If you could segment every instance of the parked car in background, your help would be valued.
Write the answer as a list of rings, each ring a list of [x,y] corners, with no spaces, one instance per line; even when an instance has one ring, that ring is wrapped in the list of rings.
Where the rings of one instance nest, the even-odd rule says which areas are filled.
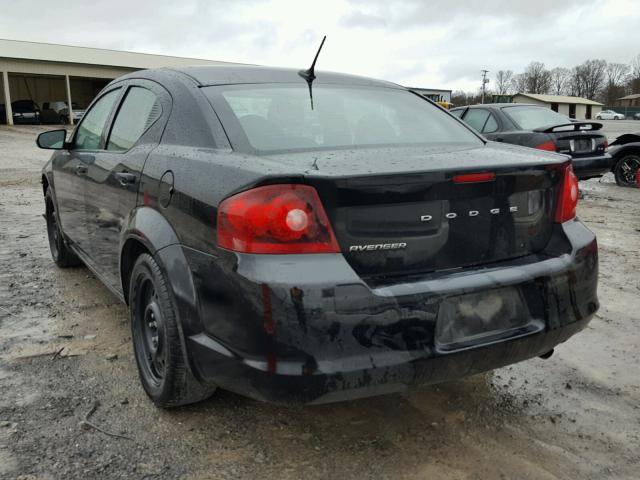
[[[552,353],[553,348],[584,328],[597,311],[598,250],[595,235],[575,217],[579,187],[568,156],[489,142],[441,108],[398,85],[351,75],[249,66],[202,66],[134,72],[111,83],[100,93],[68,140],[64,129],[40,134],[37,145],[56,150],[41,172],[48,234],[53,259],[61,268],[84,262],[129,307],[133,348],[142,385],[157,406],[176,406],[207,398],[217,386],[258,399],[288,403],[323,403],[402,391],[413,385],[441,382]]]
[[[11,103],[11,106],[13,114],[13,120],[14,124],[41,124],[42,122],[40,108],[37,103],[31,100],[17,100]]]
[[[610,110],[603,110],[596,115],[596,119],[601,120],[624,120],[626,115]]]
[[[41,119],[43,124],[57,124],[62,123],[61,117],[59,113],[51,107],[51,102],[45,102],[42,104],[41,115]]]
[[[640,171],[640,134],[623,134],[610,144],[610,153],[613,158],[614,162],[612,170],[617,184],[621,186],[635,186],[637,176]]]
[[[633,119],[636,120],[640,120],[640,112],[637,112],[639,113],[635,113],[633,116]]]
[[[66,101],[55,101],[50,103],[50,107],[54,110],[60,115],[62,123],[69,123],[69,111]],[[85,114],[85,109],[75,102],[72,102],[72,106],[73,116],[74,123],[79,122]]]
[[[573,159],[574,171],[580,180],[601,176],[611,170],[612,164],[611,156],[607,154],[607,139],[600,131],[602,123],[575,121],[548,108],[530,104],[496,103],[454,108],[450,112],[492,141],[508,143],[569,155]]]

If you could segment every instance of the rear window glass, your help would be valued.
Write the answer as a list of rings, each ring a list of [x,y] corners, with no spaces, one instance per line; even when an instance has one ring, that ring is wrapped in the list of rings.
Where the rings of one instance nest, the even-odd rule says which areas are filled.
[[[481,143],[479,139],[444,112],[410,92],[398,89],[318,84],[313,86],[313,106],[310,96],[308,86],[304,82],[300,85],[287,84],[271,85],[240,85],[206,88],[228,132],[239,125],[252,149],[264,152],[349,147],[353,148],[380,145],[402,145],[455,143],[476,144]]]
[[[571,121],[568,117],[553,111],[547,108],[534,106],[515,106],[503,108],[503,111],[521,128],[527,130],[531,130],[543,127],[570,123]]]

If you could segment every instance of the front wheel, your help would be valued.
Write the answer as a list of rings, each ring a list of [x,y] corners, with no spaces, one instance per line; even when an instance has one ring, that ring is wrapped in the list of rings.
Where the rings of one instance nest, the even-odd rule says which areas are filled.
[[[640,168],[640,154],[630,154],[621,158],[616,164],[614,168],[614,174],[616,182],[619,186],[624,186],[628,187],[632,186],[636,186],[636,174]]]
[[[201,401],[211,396],[215,390],[215,386],[199,382],[193,375],[188,365],[186,353],[182,345],[177,317],[169,289],[169,284],[159,266],[150,254],[143,254],[138,257],[133,268],[130,280],[129,304],[134,352],[141,382],[145,391],[155,404],[161,407],[172,407]]]

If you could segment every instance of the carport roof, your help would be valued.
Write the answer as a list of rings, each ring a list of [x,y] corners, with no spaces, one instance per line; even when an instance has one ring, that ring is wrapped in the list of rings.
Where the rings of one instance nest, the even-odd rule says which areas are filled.
[[[231,62],[227,62],[194,58],[189,58],[113,50],[44,43],[0,39],[0,59],[5,58],[40,61],[119,67],[138,69],[181,66],[198,64],[215,65],[238,65]]]
[[[640,98],[640,94],[631,94],[626,96],[618,98],[617,100],[628,100],[633,99]]]
[[[555,95],[541,94],[519,93],[518,92],[517,96],[522,96],[540,101],[547,103],[557,103],[576,104],[595,105],[600,106],[604,104],[580,97],[570,96]]]

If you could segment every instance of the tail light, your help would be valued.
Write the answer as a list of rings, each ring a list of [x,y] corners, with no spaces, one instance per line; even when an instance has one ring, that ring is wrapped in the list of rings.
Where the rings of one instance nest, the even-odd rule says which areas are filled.
[[[336,239],[316,190],[312,186],[292,184],[281,184],[259,187],[234,195],[224,200],[218,208],[217,225],[218,246],[237,252],[275,254],[323,253],[336,253],[340,251]]]
[[[542,150],[548,151],[555,152],[557,151],[557,147],[555,143],[551,140],[550,140],[536,146],[535,148]]]
[[[605,138],[604,142],[603,147],[604,152],[607,152],[609,147],[609,144],[607,139]]]
[[[456,175],[452,178],[454,183],[480,183],[494,181],[496,175],[492,172],[482,172],[480,173],[475,173]]]
[[[579,192],[578,180],[574,172],[571,164],[567,163],[564,167],[561,182],[561,187],[559,192],[555,218],[555,223],[562,223],[575,218]]]

